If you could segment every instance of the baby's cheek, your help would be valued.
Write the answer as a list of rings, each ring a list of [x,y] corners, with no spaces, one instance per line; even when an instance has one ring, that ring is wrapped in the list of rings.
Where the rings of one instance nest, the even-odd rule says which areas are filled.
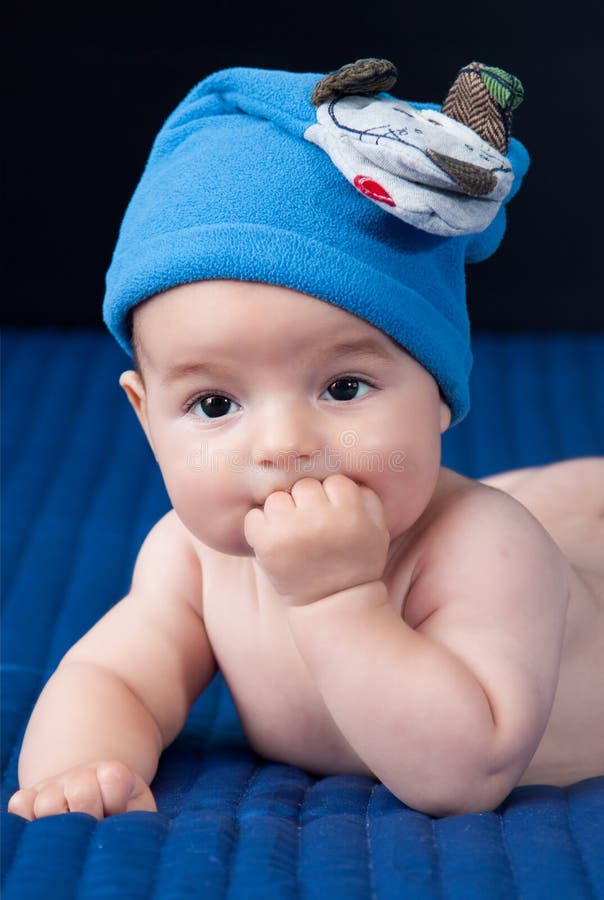
[[[431,459],[424,456],[419,463],[411,452],[401,453],[395,452],[391,457],[388,467],[372,485],[368,478],[365,482],[375,490],[383,503],[386,522],[391,538],[401,534],[414,524],[426,509],[434,493],[440,469],[440,454],[430,454]]]
[[[251,506],[246,499],[229,492],[218,478],[201,483],[200,479],[188,484],[180,483],[168,491],[173,507],[180,519],[191,534],[204,544],[219,552],[231,555],[251,555],[251,550],[245,539],[244,530],[244,519]]]

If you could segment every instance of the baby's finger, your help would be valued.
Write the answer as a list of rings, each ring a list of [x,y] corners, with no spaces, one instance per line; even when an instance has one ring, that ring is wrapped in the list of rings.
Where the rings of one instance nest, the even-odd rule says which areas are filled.
[[[381,525],[385,523],[384,510],[382,502],[376,493],[371,489],[363,485],[360,489],[364,505],[367,511],[376,524]]]
[[[58,815],[69,811],[62,784],[56,781],[51,781],[43,787],[38,790],[34,801],[33,810],[34,818],[37,819],[52,815]]]
[[[103,803],[100,788],[96,776],[96,771],[92,768],[65,777],[63,788],[69,811],[86,813],[99,820],[103,818]]]
[[[244,519],[244,538],[253,550],[257,542],[259,532],[264,527],[265,523],[264,513],[259,508],[252,508],[246,515]]]
[[[291,494],[285,491],[275,491],[269,495],[264,504],[264,512],[266,516],[279,515],[291,511],[295,505]]]
[[[291,496],[296,506],[300,506],[309,503],[320,503],[325,501],[325,492],[322,483],[316,479],[308,477],[295,482],[291,490]]]
[[[136,775],[136,784],[134,792],[128,802],[127,811],[140,811],[157,812],[157,807],[152,792],[140,776]]]
[[[136,777],[127,766],[117,761],[104,763],[99,765],[96,773],[101,793],[103,807],[106,816],[122,813],[128,809],[129,800],[136,790]]]
[[[353,503],[358,497],[359,485],[347,476],[339,473],[337,474],[328,476],[323,483],[322,487],[330,502],[335,506],[339,506]]]
[[[37,795],[36,791],[32,789],[21,789],[13,794],[8,803],[8,811],[24,818],[30,821],[34,819],[34,802]]]

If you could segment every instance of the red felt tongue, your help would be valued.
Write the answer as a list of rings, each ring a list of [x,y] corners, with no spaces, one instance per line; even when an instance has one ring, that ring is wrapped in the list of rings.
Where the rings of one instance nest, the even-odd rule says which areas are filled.
[[[393,207],[396,205],[394,201],[387,191],[378,183],[367,176],[357,175],[354,180],[354,186],[364,195],[378,202],[381,202]]]

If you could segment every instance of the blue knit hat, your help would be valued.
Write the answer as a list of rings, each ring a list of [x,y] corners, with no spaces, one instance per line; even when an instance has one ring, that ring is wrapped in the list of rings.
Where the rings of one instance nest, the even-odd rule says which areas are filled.
[[[468,412],[471,359],[463,264],[487,258],[497,247],[505,229],[505,202],[517,191],[529,161],[523,145],[509,137],[509,114],[519,94],[518,81],[505,82],[501,70],[465,67],[475,86],[497,99],[499,134],[465,124],[457,108],[468,92],[458,90],[446,115],[433,105],[406,103],[379,92],[392,83],[383,61],[365,60],[329,76],[235,68],[218,72],[198,84],[169,117],[158,135],[142,177],[125,214],[107,280],[103,319],[122,347],[130,353],[130,311],[144,299],[176,285],[206,279],[237,279],[285,286],[338,305],[383,330],[406,349],[435,377],[456,423]]]

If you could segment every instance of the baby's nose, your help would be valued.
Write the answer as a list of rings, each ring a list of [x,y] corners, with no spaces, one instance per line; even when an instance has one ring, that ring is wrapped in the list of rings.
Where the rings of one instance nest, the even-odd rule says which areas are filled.
[[[291,469],[302,460],[310,461],[320,453],[321,445],[320,436],[311,416],[290,410],[280,414],[268,415],[259,423],[252,456],[254,464],[266,468],[275,468],[285,470]]]

